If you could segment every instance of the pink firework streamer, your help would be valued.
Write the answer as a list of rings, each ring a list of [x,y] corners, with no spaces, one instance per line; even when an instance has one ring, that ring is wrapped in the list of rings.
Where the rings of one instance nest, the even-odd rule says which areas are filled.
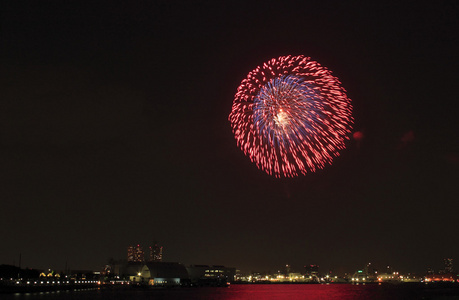
[[[258,168],[275,177],[293,177],[320,169],[332,163],[334,157],[339,156],[339,151],[345,148],[345,143],[351,130],[353,120],[351,102],[340,82],[329,70],[307,57],[301,56],[282,56],[278,58],[274,58],[250,72],[237,89],[229,119],[238,145],[242,150]]]

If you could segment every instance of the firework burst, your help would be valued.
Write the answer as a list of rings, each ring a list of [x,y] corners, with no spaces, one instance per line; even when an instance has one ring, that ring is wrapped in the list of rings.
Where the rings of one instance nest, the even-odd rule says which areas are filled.
[[[283,56],[269,60],[249,73],[237,90],[229,118],[238,145],[257,167],[275,177],[292,177],[321,169],[326,165],[332,163],[334,157],[339,156],[339,150],[345,149],[345,143],[351,130],[352,120],[352,109],[351,102],[340,82],[330,71],[308,57],[302,56]]]

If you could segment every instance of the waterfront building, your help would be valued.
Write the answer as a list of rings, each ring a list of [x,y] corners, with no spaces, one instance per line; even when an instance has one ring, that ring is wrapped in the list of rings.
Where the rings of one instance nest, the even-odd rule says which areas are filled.
[[[313,281],[319,281],[319,266],[317,265],[312,264],[310,265],[304,266],[305,270],[305,278],[307,278]]]
[[[377,279],[378,282],[382,282],[397,283],[401,281],[402,277],[399,273],[400,272],[393,272],[391,273],[384,273],[378,274]]]
[[[291,282],[304,282],[305,280],[304,281],[305,276],[300,273],[296,272],[289,272],[288,275],[288,280]]]
[[[457,274],[449,273],[438,273],[436,274],[429,274],[425,276],[425,281],[428,282],[459,282],[459,280]]]
[[[188,273],[191,284],[200,285],[219,285],[234,281],[236,276],[236,268],[230,268],[219,265],[211,265],[213,266],[205,265],[192,265],[186,268]]]
[[[189,276],[186,268],[182,264],[174,262],[148,262],[141,265],[139,270],[136,272],[131,272],[129,277],[131,281],[141,284],[159,286],[177,286],[185,284],[188,282]]]
[[[357,270],[352,276],[351,280],[357,282],[366,282],[368,278],[368,274],[365,273],[364,270]]]
[[[128,263],[122,266],[121,272],[120,272],[122,277],[127,279],[128,278],[132,278],[132,276],[138,276],[138,275],[141,271],[145,263],[143,262],[128,262]]]

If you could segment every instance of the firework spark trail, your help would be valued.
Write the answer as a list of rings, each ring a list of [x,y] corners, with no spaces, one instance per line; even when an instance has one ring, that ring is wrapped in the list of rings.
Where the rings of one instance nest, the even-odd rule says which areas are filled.
[[[346,96],[346,92],[338,79],[332,75],[330,71],[308,57],[302,56],[283,56],[270,60],[249,73],[238,88],[229,118],[238,145],[247,156],[262,170],[276,177],[292,177],[321,169],[332,162],[334,157],[339,156],[339,150],[345,149],[345,142],[348,138],[353,120],[351,115],[352,111],[351,100]]]

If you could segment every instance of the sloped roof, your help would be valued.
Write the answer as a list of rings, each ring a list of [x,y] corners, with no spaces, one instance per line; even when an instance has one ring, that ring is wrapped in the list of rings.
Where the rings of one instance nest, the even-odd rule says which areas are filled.
[[[150,278],[175,278],[188,279],[188,273],[186,269],[182,264],[173,262],[148,262],[144,265],[150,270]]]

